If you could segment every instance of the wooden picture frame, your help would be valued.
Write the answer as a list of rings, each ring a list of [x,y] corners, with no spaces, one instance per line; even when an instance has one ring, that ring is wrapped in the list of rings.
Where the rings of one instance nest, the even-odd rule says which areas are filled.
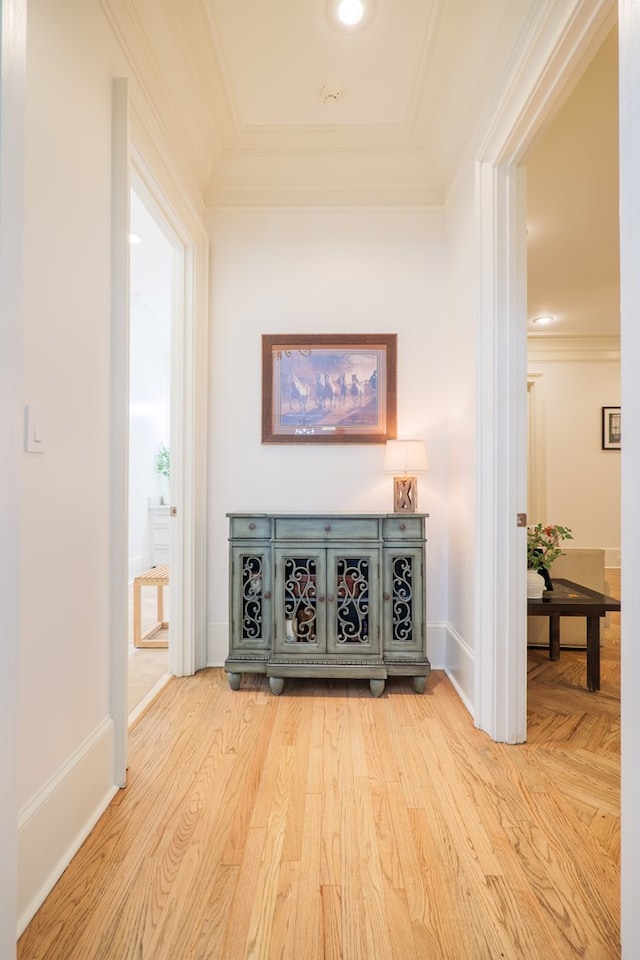
[[[602,407],[602,450],[621,450],[621,406],[609,406],[607,407]]]
[[[289,335],[262,335],[262,443],[383,443],[396,437],[396,382],[397,334],[343,334]]]

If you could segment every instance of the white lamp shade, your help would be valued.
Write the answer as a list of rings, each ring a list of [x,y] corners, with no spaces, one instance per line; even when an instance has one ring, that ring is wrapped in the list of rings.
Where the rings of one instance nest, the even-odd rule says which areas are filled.
[[[425,472],[428,467],[425,441],[417,440],[391,440],[386,442],[384,470],[395,474],[404,473],[412,475],[421,472]]]

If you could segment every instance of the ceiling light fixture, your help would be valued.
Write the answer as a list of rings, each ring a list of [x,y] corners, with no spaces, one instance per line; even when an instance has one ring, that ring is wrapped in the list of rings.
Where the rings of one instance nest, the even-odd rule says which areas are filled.
[[[536,325],[546,325],[552,323],[554,319],[551,315],[545,315],[534,318],[531,322]]]
[[[360,22],[364,14],[364,7],[361,0],[342,0],[339,5],[338,10],[338,16],[341,22],[347,26],[353,26]]]
[[[344,33],[357,33],[369,25],[373,19],[375,11],[376,0],[325,0],[325,10],[327,18],[334,28]]]

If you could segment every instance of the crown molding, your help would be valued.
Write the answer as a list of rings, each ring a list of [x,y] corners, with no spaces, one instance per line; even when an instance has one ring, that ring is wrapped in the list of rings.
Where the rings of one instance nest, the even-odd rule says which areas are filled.
[[[203,164],[177,105],[172,90],[167,82],[135,5],[131,0],[98,0],[107,21],[126,60],[129,74],[131,101],[137,103],[137,127],[153,131],[152,138],[162,143],[162,151],[171,157],[171,165],[180,170],[193,193],[202,197],[209,172]]]
[[[503,87],[494,112],[494,119],[485,133],[480,152],[481,158],[521,162],[540,128],[551,121],[578,81],[595,50],[616,21],[617,0],[594,0],[586,3],[581,0],[545,0],[532,9],[520,49],[514,48],[512,55],[512,71]],[[505,143],[504,130],[510,130],[510,135]],[[548,49],[551,42],[551,57]]]
[[[620,336],[542,336],[528,335],[527,340],[528,362],[620,362]]]

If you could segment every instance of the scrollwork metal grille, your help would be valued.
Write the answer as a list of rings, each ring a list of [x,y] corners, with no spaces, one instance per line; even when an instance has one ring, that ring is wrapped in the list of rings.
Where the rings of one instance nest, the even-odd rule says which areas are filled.
[[[317,643],[317,595],[316,580],[317,574],[316,559],[308,557],[287,557],[284,566],[285,577],[284,592],[285,626],[285,642],[290,643]]]
[[[392,602],[393,616],[393,642],[402,643],[413,643],[413,616],[414,598],[413,585],[414,581],[413,560],[411,556],[394,557],[392,566],[393,572]]]
[[[337,626],[336,635],[338,644],[369,643],[370,572],[369,558],[339,558],[337,564]]]
[[[263,620],[262,577],[263,572],[262,565],[262,557],[255,555],[244,555],[242,559],[241,577],[242,581],[242,640],[259,640],[262,635]]]

